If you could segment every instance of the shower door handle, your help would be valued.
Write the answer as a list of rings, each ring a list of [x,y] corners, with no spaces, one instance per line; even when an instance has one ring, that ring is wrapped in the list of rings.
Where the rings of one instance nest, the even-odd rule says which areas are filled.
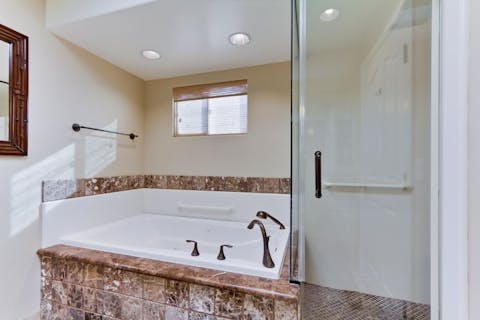
[[[315,161],[315,197],[317,198],[321,198],[322,196],[322,182],[321,163],[321,155],[322,155],[320,151],[316,151],[314,155]]]

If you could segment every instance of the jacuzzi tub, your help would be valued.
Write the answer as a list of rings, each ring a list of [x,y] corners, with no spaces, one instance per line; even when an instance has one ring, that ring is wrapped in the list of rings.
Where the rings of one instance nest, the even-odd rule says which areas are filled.
[[[289,235],[288,228],[282,230],[276,225],[263,222],[270,237],[270,253],[275,264],[275,268],[267,268],[262,265],[263,249],[263,242],[260,230],[257,225],[251,230],[247,229],[247,223],[182,217],[176,217],[154,214],[141,214],[65,236],[60,239],[61,243],[74,246],[170,262],[264,277],[274,279],[279,279]],[[221,244],[233,245],[233,248],[224,248],[226,260],[216,260]],[[194,240],[198,242],[199,256],[191,256],[193,245],[185,240]]]

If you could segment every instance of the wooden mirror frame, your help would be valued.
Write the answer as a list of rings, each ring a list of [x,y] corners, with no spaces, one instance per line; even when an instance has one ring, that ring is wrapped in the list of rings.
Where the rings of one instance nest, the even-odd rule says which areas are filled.
[[[28,99],[28,37],[9,28],[0,24],[0,41],[6,42],[10,44],[9,70],[9,134],[8,141],[0,141],[0,155],[13,155],[26,156],[28,153],[28,111],[27,107]]]

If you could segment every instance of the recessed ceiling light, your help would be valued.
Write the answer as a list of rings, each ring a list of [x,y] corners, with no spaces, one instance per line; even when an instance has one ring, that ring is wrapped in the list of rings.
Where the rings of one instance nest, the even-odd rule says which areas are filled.
[[[326,22],[330,22],[338,18],[340,13],[339,10],[332,8],[328,8],[321,13],[320,18],[322,21]]]
[[[142,56],[147,59],[152,60],[160,59],[160,57],[161,57],[159,53],[153,50],[143,50],[142,52]]]
[[[235,33],[229,36],[229,42],[233,45],[238,46],[242,46],[248,44],[251,40],[251,36],[246,33],[238,32],[240,33]]]

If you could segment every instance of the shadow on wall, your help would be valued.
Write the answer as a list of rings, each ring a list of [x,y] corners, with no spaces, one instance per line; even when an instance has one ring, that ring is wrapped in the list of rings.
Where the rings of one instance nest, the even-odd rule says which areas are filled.
[[[41,188],[39,188],[39,181],[48,180],[62,180],[73,179],[79,176],[86,177],[92,177],[100,173],[116,160],[117,156],[117,137],[108,133],[97,133],[91,134],[85,131],[81,133],[81,137],[76,137],[78,141],[67,146],[43,160],[32,165],[13,175],[10,185],[10,236],[14,237],[35,222],[38,218],[39,209],[38,204],[41,197]],[[101,129],[117,131],[117,119],[112,122]],[[72,195],[76,191],[74,186],[70,191]]]

